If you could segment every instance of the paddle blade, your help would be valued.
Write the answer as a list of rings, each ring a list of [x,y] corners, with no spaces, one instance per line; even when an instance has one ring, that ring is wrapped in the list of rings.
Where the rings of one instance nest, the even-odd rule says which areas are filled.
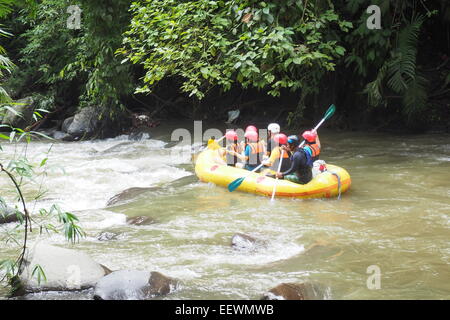
[[[241,185],[245,178],[243,177],[241,178],[239,178],[235,180],[228,185],[228,189],[231,193],[232,192],[235,190]]]
[[[335,112],[336,108],[334,104],[332,104],[327,111],[325,115],[324,119],[327,120],[332,117]]]

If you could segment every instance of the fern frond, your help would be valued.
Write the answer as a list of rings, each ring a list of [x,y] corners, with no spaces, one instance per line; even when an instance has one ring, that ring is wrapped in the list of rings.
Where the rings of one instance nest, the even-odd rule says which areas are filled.
[[[418,73],[415,77],[408,82],[408,87],[403,96],[404,113],[410,116],[419,112],[423,110],[426,106],[427,101],[428,97],[427,92],[427,87],[428,81],[425,77]]]

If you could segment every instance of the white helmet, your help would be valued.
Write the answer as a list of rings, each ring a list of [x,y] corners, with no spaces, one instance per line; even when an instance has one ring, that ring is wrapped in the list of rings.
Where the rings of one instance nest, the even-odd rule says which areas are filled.
[[[280,128],[279,124],[275,123],[272,123],[268,125],[268,132],[269,130],[272,134],[276,134],[280,133]]]

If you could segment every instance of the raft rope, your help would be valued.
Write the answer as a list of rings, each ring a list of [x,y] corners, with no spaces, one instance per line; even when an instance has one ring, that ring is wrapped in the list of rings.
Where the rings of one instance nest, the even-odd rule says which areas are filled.
[[[336,173],[331,171],[327,171],[329,172],[333,175],[336,176],[336,177],[338,181],[338,200],[342,199],[341,198],[341,181],[340,176]]]

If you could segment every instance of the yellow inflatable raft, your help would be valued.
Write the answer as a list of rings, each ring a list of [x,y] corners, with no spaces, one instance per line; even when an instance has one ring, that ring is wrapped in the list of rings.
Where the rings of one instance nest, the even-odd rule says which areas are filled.
[[[258,173],[253,173],[249,174],[249,171],[225,165],[220,159],[217,150],[206,149],[198,155],[196,160],[195,171],[199,179],[204,182],[211,182],[218,185],[226,187],[236,179],[249,175],[241,184],[237,190],[257,194],[268,196],[272,196],[273,188],[276,179],[268,177]],[[305,185],[298,184],[285,180],[278,180],[275,197],[308,198],[328,198],[337,196],[347,191],[351,184],[351,180],[350,176],[346,170],[338,166],[327,164],[327,171],[319,174],[311,181]]]

